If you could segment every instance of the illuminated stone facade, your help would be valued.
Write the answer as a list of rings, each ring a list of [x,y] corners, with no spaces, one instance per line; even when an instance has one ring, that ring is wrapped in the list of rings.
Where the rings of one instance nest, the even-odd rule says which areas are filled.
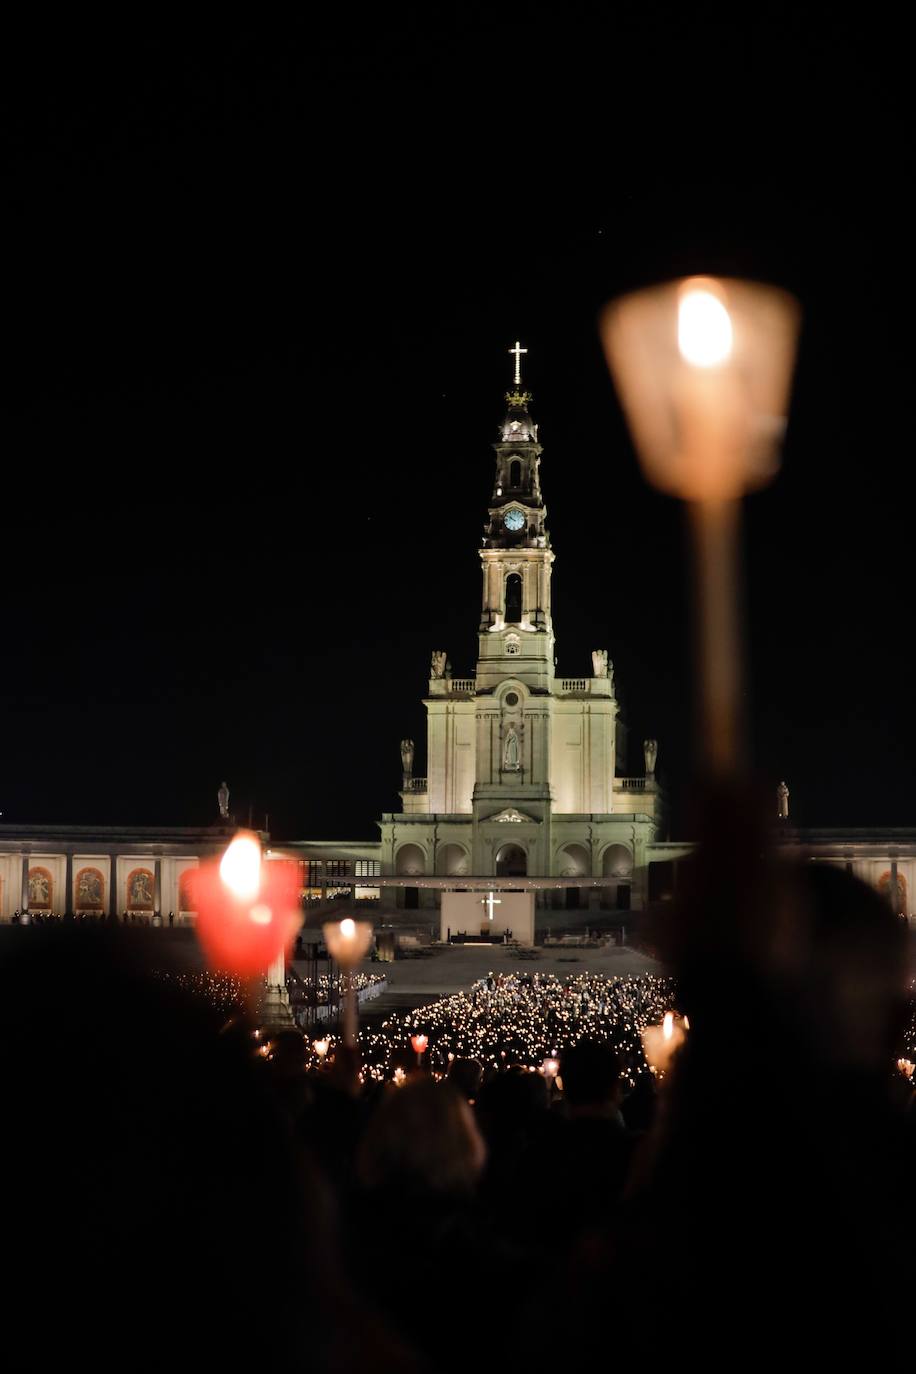
[[[221,853],[232,833],[231,826],[200,829],[170,827],[54,826],[4,825],[0,827],[0,920],[9,921],[16,912],[77,914],[89,917],[130,914],[143,921],[171,917],[174,925],[194,919],[186,876],[203,860]]]
[[[550,900],[570,905],[642,906],[647,898],[646,874],[650,848],[662,835],[665,799],[654,777],[655,750],[646,751],[649,767],[634,777],[626,776],[626,734],[615,692],[613,667],[605,650],[592,651],[590,673],[569,679],[557,675],[551,601],[552,549],[540,479],[541,445],[529,411],[530,395],[517,387],[506,396],[507,410],[496,444],[493,487],[481,549],[482,587],[477,660],[473,677],[454,677],[445,651],[433,651],[425,704],[427,712],[426,777],[414,776],[411,750],[403,754],[402,810],[382,817],[382,875],[605,877],[614,881],[603,891],[555,893]],[[425,891],[419,900],[434,902],[435,894]]]

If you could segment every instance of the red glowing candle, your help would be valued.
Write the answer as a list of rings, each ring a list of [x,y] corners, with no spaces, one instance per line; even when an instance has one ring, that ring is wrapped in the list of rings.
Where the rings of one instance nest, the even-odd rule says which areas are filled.
[[[220,860],[204,864],[191,876],[197,911],[197,936],[209,965],[245,977],[262,974],[281,953],[289,951],[301,922],[297,879],[294,867],[280,861],[264,862],[257,836],[241,831],[232,841]]]

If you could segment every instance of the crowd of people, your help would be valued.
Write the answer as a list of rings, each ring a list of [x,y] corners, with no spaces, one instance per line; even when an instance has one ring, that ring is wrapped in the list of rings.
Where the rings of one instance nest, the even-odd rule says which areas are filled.
[[[544,1062],[584,1040],[602,1042],[614,1050],[630,1088],[647,1067],[640,1033],[647,1027],[661,1022],[665,1013],[677,1005],[676,987],[673,978],[648,975],[623,979],[581,974],[566,978],[522,971],[487,975],[468,989],[413,1011],[388,1018],[379,1029],[361,1033],[362,1060],[372,1077],[388,1079],[396,1066],[397,1052],[416,1034],[427,1038],[426,1063],[430,1072],[445,1073],[456,1059],[476,1059],[486,1070],[514,1066],[541,1070]]]
[[[86,910],[68,913],[34,909],[24,910],[16,909],[10,919],[12,925],[58,925],[67,924],[90,925],[132,925],[157,928],[174,926],[176,922],[175,912],[171,911],[166,914],[156,911],[144,911],[104,912],[100,910]]]
[[[8,943],[0,968],[0,1063],[9,1115],[0,1145],[8,1187],[4,1255],[12,1343],[27,1336],[47,1363],[88,1347],[97,1367],[121,1366],[141,1342],[144,1361],[234,1366],[265,1353],[322,1370],[443,1370],[555,1365],[597,1349],[611,1362],[870,1358],[909,1344],[916,1138],[912,1080],[895,1065],[913,1057],[914,1026],[905,934],[879,896],[839,869],[764,864],[755,846],[734,844],[709,872],[683,885],[672,979],[551,978],[521,970],[366,1031],[358,1052],[332,1042],[320,1056],[297,1031],[257,1038],[234,987],[214,974],[195,987],[177,970],[151,978],[142,945],[109,927],[77,931],[65,923]],[[689,1017],[689,1031],[668,1073],[647,1073],[641,1034],[671,1009]]]

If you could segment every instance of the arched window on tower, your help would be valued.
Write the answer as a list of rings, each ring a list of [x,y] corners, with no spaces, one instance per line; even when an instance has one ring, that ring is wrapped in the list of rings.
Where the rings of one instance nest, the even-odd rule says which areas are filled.
[[[518,459],[511,462],[509,472],[509,486],[513,489],[519,489],[521,482],[521,463]]]
[[[522,580],[519,574],[514,573],[507,576],[505,590],[505,623],[520,623],[522,616]]]

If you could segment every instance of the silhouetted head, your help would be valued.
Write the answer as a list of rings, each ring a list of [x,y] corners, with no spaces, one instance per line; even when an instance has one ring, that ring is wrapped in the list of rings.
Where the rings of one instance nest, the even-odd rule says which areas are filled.
[[[564,1097],[570,1109],[613,1110],[618,1107],[622,1096],[622,1066],[619,1056],[607,1043],[595,1041],[584,1041],[562,1052],[560,1075],[562,1079]]]
[[[470,1058],[456,1058],[451,1064],[448,1075],[448,1081],[463,1097],[470,1101],[475,1100],[480,1087],[483,1071],[483,1066],[478,1060]]]
[[[408,1194],[454,1195],[472,1192],[485,1162],[485,1147],[466,1100],[446,1082],[440,1083],[431,1078],[415,1077],[400,1088],[391,1086],[370,1122],[359,1149],[357,1165],[360,1180],[368,1189],[398,1189]]]

